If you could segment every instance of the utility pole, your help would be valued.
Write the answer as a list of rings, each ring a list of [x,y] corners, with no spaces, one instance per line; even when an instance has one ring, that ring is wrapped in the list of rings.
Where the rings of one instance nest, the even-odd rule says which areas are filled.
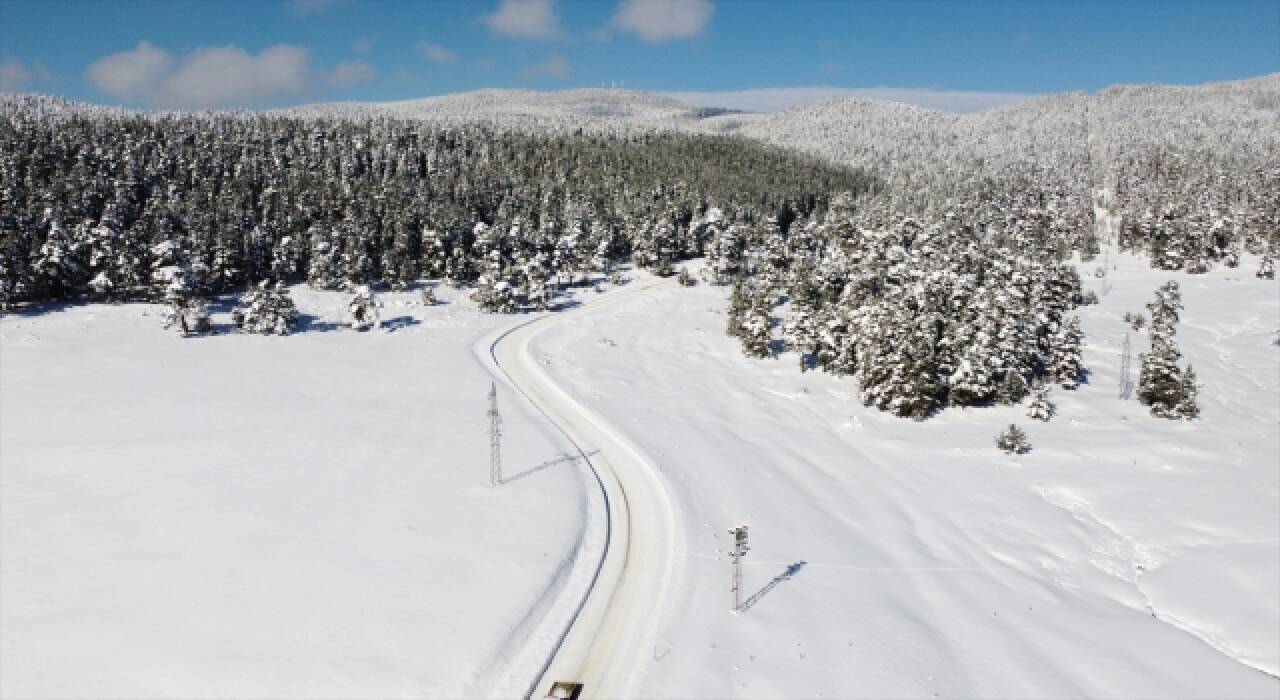
[[[497,400],[496,383],[491,382],[491,388],[489,395],[490,406],[488,411],[489,421],[490,453],[490,477],[491,485],[496,486],[502,482],[501,461],[501,448],[502,420],[498,409]]]
[[[734,550],[730,554],[733,564],[732,590],[734,599],[732,612],[737,613],[741,611],[741,584],[742,580],[741,561],[750,549],[748,545],[748,526],[744,524],[738,527],[729,529],[729,533],[734,536]]]
[[[1121,366],[1120,389],[1119,397],[1122,399],[1128,399],[1132,388],[1131,373],[1131,350],[1130,335],[1126,331],[1122,352]]]

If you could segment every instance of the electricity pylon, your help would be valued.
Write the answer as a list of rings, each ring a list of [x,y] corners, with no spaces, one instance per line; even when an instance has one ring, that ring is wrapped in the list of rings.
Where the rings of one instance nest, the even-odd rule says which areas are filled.
[[[491,390],[489,394],[490,406],[488,411],[489,421],[490,453],[490,477],[491,485],[497,486],[502,482],[501,459],[501,449],[502,419],[498,410],[497,401],[496,383],[491,383]]]
[[[1123,345],[1121,363],[1120,392],[1119,397],[1123,399],[1129,398],[1132,387],[1131,372],[1131,352],[1130,335],[1126,332]]]

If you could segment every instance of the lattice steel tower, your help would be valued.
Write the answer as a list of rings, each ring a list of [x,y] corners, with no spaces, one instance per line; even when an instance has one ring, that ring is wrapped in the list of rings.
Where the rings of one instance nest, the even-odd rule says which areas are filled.
[[[1121,367],[1120,390],[1119,397],[1123,399],[1129,398],[1133,386],[1131,376],[1132,372],[1131,365],[1131,346],[1129,333],[1126,333],[1122,350]]]
[[[502,419],[498,410],[496,384],[491,382],[491,389],[489,393],[490,406],[488,412],[489,419],[490,453],[491,458],[490,465],[490,477],[491,485],[497,486],[502,482],[501,459],[501,449]]]

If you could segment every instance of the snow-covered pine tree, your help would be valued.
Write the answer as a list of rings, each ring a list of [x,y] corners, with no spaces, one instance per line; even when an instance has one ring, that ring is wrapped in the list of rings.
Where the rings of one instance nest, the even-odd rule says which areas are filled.
[[[740,336],[745,354],[751,357],[764,358],[773,357],[772,336],[772,318],[770,314],[770,306],[766,295],[753,293],[742,316]]]
[[[36,253],[32,266],[34,282],[43,294],[56,298],[68,296],[83,288],[87,280],[84,246],[67,228],[63,227],[51,210],[46,210],[42,227],[47,230],[45,240]]]
[[[1027,452],[1032,448],[1025,432],[1015,424],[1010,424],[1007,429],[1000,434],[996,440],[996,446],[1003,451],[1012,454],[1022,454]]]
[[[743,337],[743,326],[750,302],[750,298],[746,285],[746,277],[738,276],[734,281],[732,290],[726,314],[727,318],[726,331],[730,336]]]
[[[1181,375],[1179,384],[1180,392],[1179,401],[1175,408],[1175,412],[1178,418],[1185,420],[1190,420],[1199,417],[1198,396],[1198,388],[1195,373],[1189,364]]]
[[[268,335],[288,335],[299,316],[287,289],[282,282],[277,282],[273,285],[268,281],[264,280],[255,288],[249,291],[232,313],[234,322],[246,332]]]
[[[205,334],[211,330],[211,321],[207,303],[196,295],[189,268],[179,268],[172,276],[166,291],[164,300],[167,306],[163,327],[167,329],[175,328],[184,336]]]
[[[1054,404],[1049,399],[1049,389],[1047,385],[1042,385],[1034,390],[1032,400],[1028,407],[1027,416],[1030,418],[1045,421],[1049,421],[1055,410]]]
[[[307,282],[313,289],[330,290],[341,289],[345,284],[342,252],[337,243],[342,240],[340,231],[328,231],[319,227],[312,227],[309,237],[312,242],[307,273]]]
[[[1061,387],[1068,390],[1077,388],[1083,368],[1082,361],[1082,352],[1083,334],[1078,317],[1074,316],[1062,324],[1052,341],[1048,371],[1054,381]]]
[[[368,285],[358,285],[353,296],[347,307],[349,320],[349,324],[354,330],[361,331],[377,328],[380,322],[378,309],[381,305]]]
[[[1263,255],[1261,259],[1257,270],[1255,276],[1260,279],[1275,279],[1274,259],[1270,253]]]
[[[1175,328],[1182,305],[1178,286],[1175,281],[1169,281],[1157,290],[1155,301],[1147,305],[1151,312],[1150,338],[1151,342],[1150,352],[1141,355],[1138,397],[1142,403],[1151,406],[1152,414],[1161,417],[1178,418],[1176,409],[1182,398],[1182,373],[1177,364],[1181,354],[1176,342]]]

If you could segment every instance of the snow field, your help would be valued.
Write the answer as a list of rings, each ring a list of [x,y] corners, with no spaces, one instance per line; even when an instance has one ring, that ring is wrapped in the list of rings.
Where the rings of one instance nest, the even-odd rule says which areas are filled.
[[[478,338],[518,319],[477,313],[465,299],[427,309],[412,294],[380,294],[387,330],[359,333],[338,326],[349,295],[294,288],[292,294],[309,323],[288,338],[231,333],[184,339],[160,328],[160,306],[71,306],[36,315],[11,314],[0,320],[0,591],[0,693],[7,697],[365,697],[456,696],[490,691],[529,641],[528,636],[556,599],[585,530],[584,480],[559,435],[501,388],[507,485],[489,487],[486,400],[490,377],[471,349]],[[230,325],[225,308],[214,324]]]
[[[1253,279],[1254,259],[1197,276],[1151,270],[1144,259],[1116,255],[1101,305],[1081,308],[1090,378],[1078,391],[1052,391],[1058,414],[1048,424],[1026,419],[1023,406],[947,411],[918,424],[862,407],[854,383],[817,372],[800,375],[796,356],[750,361],[724,332],[726,288],[667,289],[563,324],[537,338],[533,351],[576,398],[630,436],[657,463],[684,525],[682,559],[652,654],[642,659],[641,696],[840,697],[998,696],[1002,697],[1275,696],[1280,689],[1280,501],[1276,457],[1280,452],[1280,349],[1273,345],[1280,308],[1275,282]],[[1117,399],[1124,312],[1144,312],[1159,283],[1179,280],[1185,307],[1176,337],[1200,379],[1202,419],[1186,424],[1154,418],[1136,400]],[[727,528],[745,522],[752,526],[743,597],[755,596],[745,614],[731,615]],[[1025,427],[1034,449],[1012,458],[995,449],[994,436],[1011,421]],[[1147,335],[1132,333],[1134,381]],[[1101,281],[1089,274],[1085,284],[1101,293]]]

